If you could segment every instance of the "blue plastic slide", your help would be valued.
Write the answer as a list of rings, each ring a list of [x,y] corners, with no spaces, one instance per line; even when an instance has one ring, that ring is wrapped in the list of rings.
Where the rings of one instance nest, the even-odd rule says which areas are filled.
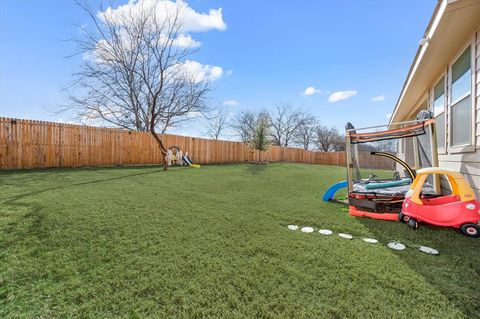
[[[339,189],[348,187],[348,185],[347,181],[341,181],[329,187],[327,191],[324,193],[323,197],[323,201],[329,201],[333,199],[334,197],[334,195]]]

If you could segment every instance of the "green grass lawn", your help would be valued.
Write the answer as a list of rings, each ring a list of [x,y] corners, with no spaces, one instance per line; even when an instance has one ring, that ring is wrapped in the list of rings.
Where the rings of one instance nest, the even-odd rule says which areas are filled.
[[[475,318],[480,318],[480,240],[465,237],[455,230],[425,226],[414,232],[404,224],[349,217],[339,205],[321,202],[322,192],[332,183],[344,178],[344,169],[336,167],[288,164],[271,164],[259,166],[240,165],[222,166],[205,166],[200,169],[174,168],[165,173],[158,167],[86,169],[0,172],[0,318],[143,318],[147,317],[170,318]],[[289,230],[285,227],[290,223],[377,238],[383,243],[398,239],[409,246],[405,251],[395,252],[383,245],[370,245],[358,239],[349,241],[337,237]],[[411,248],[415,244],[426,245],[440,250],[440,256],[429,256]]]

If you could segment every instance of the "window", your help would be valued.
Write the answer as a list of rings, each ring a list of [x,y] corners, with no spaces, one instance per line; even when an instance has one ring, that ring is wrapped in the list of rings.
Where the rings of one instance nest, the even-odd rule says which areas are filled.
[[[471,49],[469,46],[451,67],[451,96],[450,100],[451,106],[450,112],[451,122],[450,120],[451,127],[450,131],[451,133],[450,141],[453,146],[469,145],[473,142],[471,141],[472,131],[472,117],[471,82],[472,78],[471,69]]]
[[[433,108],[434,116],[436,120],[437,142],[438,148],[445,149],[445,77],[442,77],[437,83],[434,88],[433,93]]]

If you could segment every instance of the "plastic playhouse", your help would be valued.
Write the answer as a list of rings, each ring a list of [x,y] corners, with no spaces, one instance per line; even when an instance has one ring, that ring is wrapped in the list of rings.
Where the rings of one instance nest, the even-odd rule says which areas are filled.
[[[417,172],[416,177],[406,195],[403,203],[402,210],[399,214],[398,218],[414,229],[418,228],[418,223],[426,223],[439,226],[459,228],[464,235],[471,237],[480,237],[480,204],[476,199],[473,190],[461,173],[446,169],[435,167],[422,169]],[[433,196],[423,193],[423,187],[427,180],[435,175],[444,177],[449,183],[452,194],[444,196]]]

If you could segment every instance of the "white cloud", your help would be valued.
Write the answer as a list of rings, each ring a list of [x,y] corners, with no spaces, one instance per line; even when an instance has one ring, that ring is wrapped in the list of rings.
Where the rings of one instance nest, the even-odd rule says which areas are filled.
[[[386,118],[389,119],[391,118],[392,114],[393,113],[388,113],[387,115],[386,113]]]
[[[174,39],[173,44],[174,45],[178,47],[185,48],[197,48],[201,46],[201,42],[199,42],[195,40],[189,35],[180,35]]]
[[[126,4],[115,8],[109,7],[104,11],[98,13],[98,17],[102,19],[106,19],[120,24],[127,23],[129,17],[141,17],[144,12],[155,12],[155,16],[160,23],[171,17],[174,13],[178,11],[183,20],[180,31],[181,33],[196,32],[203,32],[215,29],[221,31],[225,30],[227,26],[223,20],[222,9],[210,9],[208,14],[197,12],[193,9],[185,2],[181,0],[174,1],[166,0],[131,0]]]
[[[195,112],[191,112],[187,113],[186,117],[190,119],[195,118],[197,118],[202,116],[204,115],[200,112],[194,111]]]
[[[380,95],[378,96],[374,97],[370,100],[377,102],[380,101],[384,101],[386,99],[386,95]]]
[[[157,21],[156,25],[161,25],[170,20],[175,16],[177,12],[181,20],[181,24],[179,33],[173,41],[173,44],[179,47],[188,47],[195,48],[199,47],[201,43],[193,39],[189,33],[194,32],[205,32],[211,30],[218,30],[222,31],[226,29],[226,25],[223,20],[222,9],[211,9],[208,14],[197,12],[193,9],[185,2],[181,0],[174,1],[166,0],[132,0],[127,3],[116,8],[109,7],[104,11],[97,14],[100,20],[112,22],[117,25],[128,25],[133,20],[137,19],[154,17]],[[170,38],[166,29],[165,35],[160,35],[161,42],[165,42]]]
[[[309,96],[314,94],[321,93],[321,90],[316,88],[312,86],[310,86],[306,88],[302,94],[306,96]]]
[[[216,29],[221,31],[226,30],[227,27],[224,21],[223,22],[222,8],[216,9],[210,9],[208,14],[204,13],[197,13],[194,9],[190,8],[188,4],[180,0],[176,1],[183,7],[184,20],[183,29],[188,32],[188,31],[197,32],[207,31],[212,29]],[[168,1],[164,1],[172,4],[174,2]]]
[[[101,21],[108,21],[120,26],[128,25],[132,20],[155,17],[158,20],[156,24],[159,25],[170,19],[178,12],[181,22],[179,33],[173,40],[173,45],[177,47],[186,48],[197,48],[201,46],[201,42],[193,39],[190,33],[199,32],[204,32],[212,30],[225,30],[226,26],[222,14],[222,9],[211,9],[208,13],[198,12],[191,8],[188,3],[182,0],[129,0],[127,4],[121,5],[115,8],[109,7],[104,11],[98,13],[97,15]],[[223,76],[224,72],[222,67],[213,65],[204,65],[196,61],[187,60],[178,65],[181,69],[180,75],[187,75],[193,78],[195,82],[207,81],[211,82],[217,80]],[[96,49],[92,52],[87,52],[83,55],[83,59],[96,63],[105,63],[106,58],[108,60],[111,48],[107,41],[102,40],[97,43]],[[133,44],[129,36],[122,27],[120,30],[120,37],[122,41],[122,45],[127,51],[132,49]],[[170,40],[169,35],[165,34],[159,34],[159,43],[165,43]],[[149,13],[154,13],[151,17]]]
[[[356,95],[358,91],[354,90],[348,90],[346,91],[339,91],[335,92],[329,96],[328,100],[330,103],[334,103],[339,101],[348,99]]]
[[[223,68],[219,66],[209,65],[204,65],[196,61],[191,60],[187,60],[178,65],[180,68],[180,72],[177,73],[178,76],[185,76],[190,78],[194,81],[198,83],[204,81],[211,82],[217,80],[221,78],[223,74]],[[87,60],[93,63],[104,63],[104,60],[100,56],[108,57],[108,50],[101,47],[101,43],[100,41],[96,51],[92,52],[87,52],[82,56],[83,60]],[[172,74],[177,72],[175,70]]]
[[[222,105],[227,106],[236,106],[240,104],[239,101],[232,99],[230,100],[224,100],[226,101],[222,102]]]
[[[223,69],[221,67],[217,66],[208,65],[204,65],[196,61],[186,60],[182,65],[183,70],[187,75],[192,77],[195,82],[207,81],[211,82],[217,80],[222,77],[223,73]]]

